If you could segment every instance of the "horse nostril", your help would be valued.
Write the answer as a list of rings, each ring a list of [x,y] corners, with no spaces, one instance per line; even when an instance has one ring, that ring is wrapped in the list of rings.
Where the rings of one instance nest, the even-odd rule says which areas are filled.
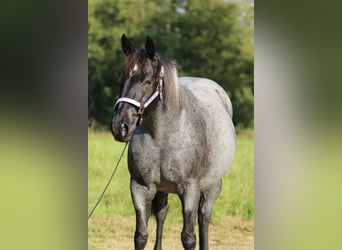
[[[128,126],[126,122],[122,122],[120,128],[120,132],[122,137],[125,137],[127,135],[128,131]]]

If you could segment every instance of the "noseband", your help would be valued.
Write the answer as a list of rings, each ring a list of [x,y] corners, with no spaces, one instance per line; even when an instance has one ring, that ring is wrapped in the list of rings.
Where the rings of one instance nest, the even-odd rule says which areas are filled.
[[[163,102],[163,84],[164,68],[165,67],[161,66],[159,83],[156,89],[152,95],[152,96],[148,98],[145,102],[139,102],[131,98],[126,97],[122,97],[117,100],[114,106],[114,110],[120,102],[123,102],[128,103],[138,108],[138,115],[140,116],[139,120],[140,122],[141,117],[143,114],[145,109],[159,96],[161,102],[162,100]]]

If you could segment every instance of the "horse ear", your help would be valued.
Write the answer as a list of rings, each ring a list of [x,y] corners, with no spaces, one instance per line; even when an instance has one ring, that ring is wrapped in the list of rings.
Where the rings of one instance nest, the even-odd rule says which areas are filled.
[[[122,48],[125,55],[127,56],[132,53],[135,49],[134,47],[129,41],[125,34],[123,34],[121,38]]]
[[[155,48],[153,40],[148,36],[147,36],[145,44],[145,48],[147,53],[147,55],[152,61],[155,55]]]

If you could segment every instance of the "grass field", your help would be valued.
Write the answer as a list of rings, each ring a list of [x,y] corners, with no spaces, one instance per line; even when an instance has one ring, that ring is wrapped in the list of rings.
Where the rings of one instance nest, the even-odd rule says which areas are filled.
[[[210,243],[211,249],[253,249],[254,227],[254,146],[253,131],[249,130],[240,133],[237,137],[237,150],[233,165],[224,178],[221,194],[214,206],[213,216],[210,228]],[[133,238],[135,226],[135,216],[129,189],[129,175],[127,167],[127,159],[125,155],[105,195],[88,223],[88,237],[89,249],[133,249]],[[125,144],[115,142],[110,132],[96,132],[89,130],[88,135],[88,212],[92,209],[112,172]],[[164,249],[182,249],[180,238],[182,226],[181,204],[177,196],[170,194],[169,199],[169,211],[165,225],[164,236]],[[147,249],[153,249],[155,225],[152,218],[149,227],[150,236]]]

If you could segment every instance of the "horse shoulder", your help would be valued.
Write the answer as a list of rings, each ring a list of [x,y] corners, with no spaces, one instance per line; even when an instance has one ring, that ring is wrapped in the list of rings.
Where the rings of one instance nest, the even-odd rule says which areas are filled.
[[[143,179],[145,183],[151,183],[157,181],[161,177],[157,174],[159,173],[158,167],[160,164],[160,156],[158,147],[155,144],[152,138],[149,134],[139,133],[133,135],[130,142],[128,153],[128,166],[130,173],[133,178],[139,179]]]

